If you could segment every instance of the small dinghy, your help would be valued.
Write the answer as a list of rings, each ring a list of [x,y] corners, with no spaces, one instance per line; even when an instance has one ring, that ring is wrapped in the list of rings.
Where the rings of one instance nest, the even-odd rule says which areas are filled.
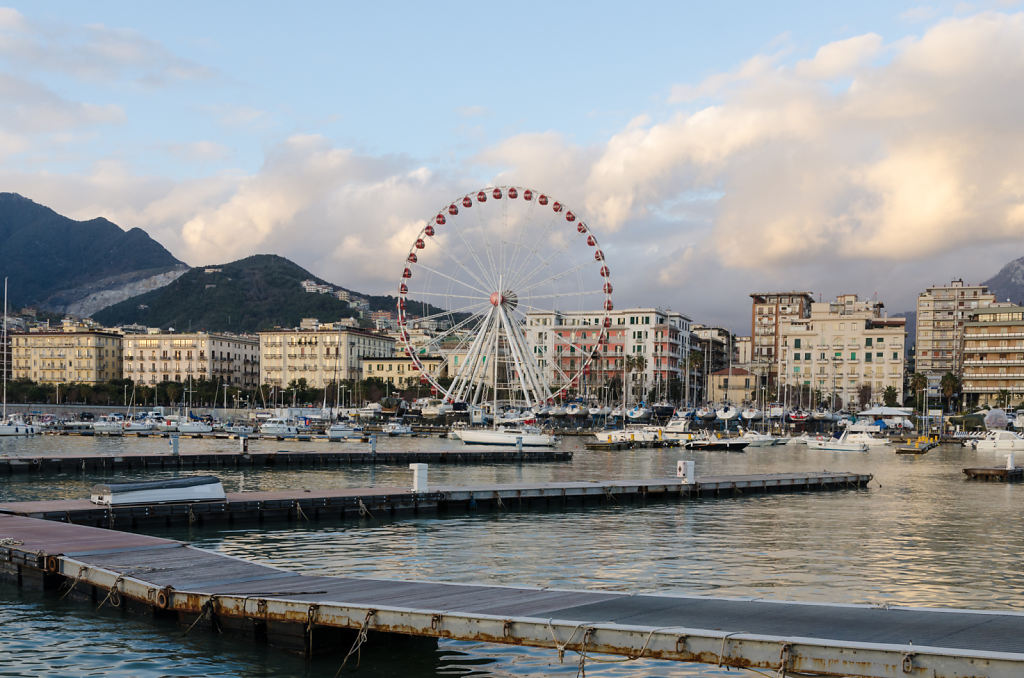
[[[220,480],[214,476],[204,475],[164,480],[122,483],[96,484],[91,489],[91,501],[96,504],[108,506],[165,503],[188,503],[208,501],[224,501],[226,496]]]

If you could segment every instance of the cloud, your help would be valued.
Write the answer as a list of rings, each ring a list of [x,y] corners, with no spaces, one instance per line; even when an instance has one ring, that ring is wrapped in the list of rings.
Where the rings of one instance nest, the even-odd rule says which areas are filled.
[[[163,45],[133,30],[96,24],[85,26],[71,26],[55,22],[30,21],[14,10],[0,8],[0,63],[6,62],[19,72],[53,72],[95,82],[109,82],[125,80],[147,87],[160,87],[174,82],[204,80],[216,77],[216,73],[207,67],[177,55]]]
[[[222,144],[208,140],[167,145],[168,151],[173,155],[185,161],[196,163],[205,163],[224,160],[231,156],[231,149]]]
[[[620,132],[610,140],[587,179],[588,208],[605,216],[614,228],[628,229],[646,214],[674,200],[682,188],[721,191],[709,236],[715,256],[725,267],[771,270],[822,257],[834,260],[920,260],[979,243],[1014,242],[1022,235],[1017,209],[1021,203],[1019,161],[1024,151],[1024,38],[1024,14],[984,13],[940,22],[919,37],[886,45],[873,33],[826,45],[813,58],[785,68],[752,69],[750,76],[728,75],[729,86],[714,105]],[[838,91],[825,80],[847,78],[849,85]],[[885,63],[872,63],[884,50],[892,55]]]

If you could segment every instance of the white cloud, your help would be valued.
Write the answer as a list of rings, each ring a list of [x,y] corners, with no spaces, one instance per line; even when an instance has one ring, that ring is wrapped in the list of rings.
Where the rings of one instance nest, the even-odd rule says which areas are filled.
[[[813,79],[831,79],[848,75],[881,52],[883,42],[881,36],[872,33],[830,43],[821,47],[813,59],[801,61],[795,67],[797,75]]]

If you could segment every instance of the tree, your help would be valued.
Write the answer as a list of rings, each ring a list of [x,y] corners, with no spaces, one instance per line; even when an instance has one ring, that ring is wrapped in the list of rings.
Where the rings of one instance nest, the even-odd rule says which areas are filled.
[[[961,379],[956,375],[951,372],[948,372],[942,376],[940,383],[940,389],[946,401],[946,409],[951,411],[950,402],[954,395],[960,393],[961,383]]]
[[[909,387],[917,402],[916,408],[921,409],[921,396],[923,392],[927,387],[928,383],[927,377],[923,374],[919,372],[915,372],[910,376],[909,383]]]
[[[634,356],[626,356],[624,364],[627,376],[627,382],[632,383],[629,379],[630,373],[632,371],[640,371],[642,374],[645,369],[647,362],[645,357],[642,355],[636,355]],[[641,397],[643,394],[643,390],[641,387]],[[635,387],[633,387],[634,394],[635,396]]]
[[[857,392],[858,402],[860,407],[865,408],[869,406],[872,398],[872,388],[870,383],[863,383],[858,386]]]
[[[886,387],[883,393],[883,401],[886,407],[896,407],[898,404],[898,390],[892,385]]]

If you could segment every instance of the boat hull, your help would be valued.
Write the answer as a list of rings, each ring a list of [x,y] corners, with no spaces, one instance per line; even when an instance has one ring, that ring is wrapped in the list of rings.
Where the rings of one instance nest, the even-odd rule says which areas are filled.
[[[556,436],[540,433],[512,433],[503,431],[466,429],[459,432],[459,436],[463,443],[469,445],[484,445],[517,446],[520,437],[524,447],[550,447],[555,445],[557,441]]]

